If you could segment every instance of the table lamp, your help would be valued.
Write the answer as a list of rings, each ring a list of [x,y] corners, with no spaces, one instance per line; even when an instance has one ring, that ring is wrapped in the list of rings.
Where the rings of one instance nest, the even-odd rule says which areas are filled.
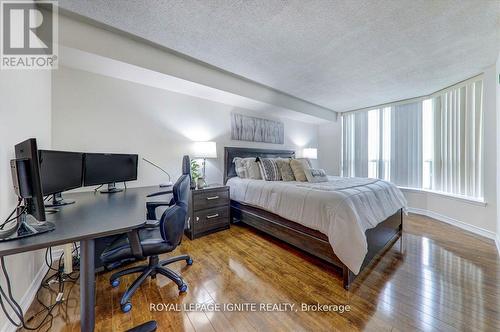
[[[205,180],[206,172],[206,159],[216,159],[217,155],[216,142],[210,141],[204,141],[202,142],[196,142],[195,141],[193,150],[194,150],[193,158],[196,159],[203,159],[203,174],[202,176],[204,182]],[[205,181],[203,186],[203,188],[206,184],[206,183]]]
[[[317,159],[317,149],[315,148],[304,148],[303,151],[303,156],[304,158],[313,159]]]

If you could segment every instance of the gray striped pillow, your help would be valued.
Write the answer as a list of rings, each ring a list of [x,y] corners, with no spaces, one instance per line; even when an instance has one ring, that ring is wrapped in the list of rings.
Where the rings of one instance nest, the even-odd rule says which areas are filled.
[[[275,159],[269,158],[260,158],[259,156],[258,160],[257,160],[260,168],[262,177],[267,181],[280,181],[281,179],[278,167]]]

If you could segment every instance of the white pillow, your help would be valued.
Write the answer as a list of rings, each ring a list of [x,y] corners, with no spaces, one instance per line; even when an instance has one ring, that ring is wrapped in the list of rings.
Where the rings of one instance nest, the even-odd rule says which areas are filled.
[[[304,168],[304,172],[306,176],[308,182],[316,183],[321,182],[328,182],[328,178],[326,173],[325,170],[321,169],[308,168]]]

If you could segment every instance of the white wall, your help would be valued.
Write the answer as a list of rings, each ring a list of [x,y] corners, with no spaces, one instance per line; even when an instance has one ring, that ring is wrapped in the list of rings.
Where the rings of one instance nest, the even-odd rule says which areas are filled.
[[[4,220],[15,206],[17,201],[12,186],[9,161],[14,158],[14,145],[28,138],[35,137],[40,148],[50,148],[51,140],[50,130],[51,126],[51,100],[50,96],[51,86],[51,71],[13,70],[13,71],[0,71],[0,98],[1,102],[0,109],[0,219]],[[20,301],[43,263],[43,252],[32,252],[23,254],[6,257],[8,271],[13,280],[13,289],[16,299]],[[0,329],[5,326],[6,319],[0,311]]]
[[[207,183],[221,183],[223,174],[223,146],[244,146],[300,150],[305,146],[317,147],[318,125],[283,119],[285,129],[285,145],[280,145],[234,141],[230,140],[230,112],[236,112],[262,117],[266,114],[258,114],[223,104],[110,77],[60,66],[53,76],[52,144],[54,149],[62,149],[82,151],[139,153],[140,157],[151,159],[166,169],[175,179],[180,173],[182,155],[191,153],[192,141],[217,141],[218,160],[208,160],[207,171]],[[130,184],[131,186],[154,185],[165,181],[163,174],[141,160],[139,167],[138,181]]]

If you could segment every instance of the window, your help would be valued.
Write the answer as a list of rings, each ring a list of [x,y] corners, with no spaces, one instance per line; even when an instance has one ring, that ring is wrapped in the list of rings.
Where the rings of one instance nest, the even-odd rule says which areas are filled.
[[[391,109],[392,108],[388,107],[383,108],[382,121],[382,161],[381,159],[382,167],[381,178],[388,181],[390,180],[390,171],[391,149],[391,130],[390,132],[391,124]]]
[[[482,79],[475,79],[447,89],[428,98],[406,103],[401,103],[368,110],[343,114],[343,160],[342,171],[344,176],[372,177],[388,180],[400,186],[430,190],[478,198],[483,198],[483,148]]]
[[[432,99],[427,99],[423,101],[422,124],[422,143],[423,163],[422,167],[423,173],[422,178],[423,180],[422,185],[423,189],[431,190],[432,188],[433,156],[434,152],[433,147],[434,139],[434,135],[432,103]]]
[[[380,139],[379,110],[376,109],[368,111],[368,142],[370,142],[368,145],[368,177],[375,178],[379,177],[379,160],[380,146],[379,141]]]

